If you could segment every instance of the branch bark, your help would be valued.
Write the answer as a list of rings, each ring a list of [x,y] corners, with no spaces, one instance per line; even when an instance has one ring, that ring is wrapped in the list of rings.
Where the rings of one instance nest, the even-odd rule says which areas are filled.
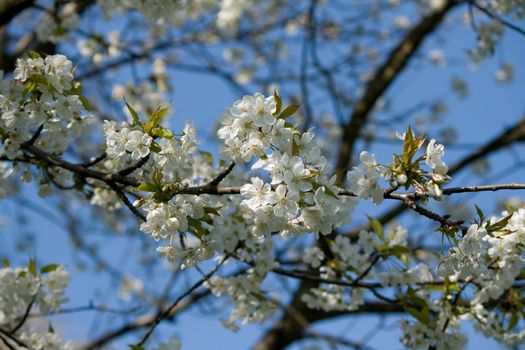
[[[0,27],[7,25],[11,20],[19,14],[26,9],[34,5],[34,0],[4,0],[0,2]]]

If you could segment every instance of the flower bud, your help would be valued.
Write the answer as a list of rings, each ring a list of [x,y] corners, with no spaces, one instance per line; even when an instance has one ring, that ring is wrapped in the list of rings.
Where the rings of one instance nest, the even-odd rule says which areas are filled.
[[[450,177],[446,175],[437,173],[435,173],[435,172],[431,174],[432,182],[436,184],[441,184],[445,183],[449,181]]]
[[[402,186],[406,184],[408,179],[406,175],[405,174],[401,174],[397,176],[396,179],[399,184],[400,185]]]

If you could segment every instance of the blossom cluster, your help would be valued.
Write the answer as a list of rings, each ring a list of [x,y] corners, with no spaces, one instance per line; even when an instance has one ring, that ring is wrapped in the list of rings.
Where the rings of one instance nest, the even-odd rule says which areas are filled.
[[[0,127],[4,146],[1,152],[12,159],[21,154],[21,145],[30,140],[37,131],[40,137],[36,140],[35,145],[46,151],[56,154],[61,154],[67,148],[70,136],[75,135],[81,132],[90,119],[90,115],[85,114],[85,103],[80,93],[80,86],[73,83],[73,67],[72,62],[62,55],[54,55],[43,58],[38,56],[17,60],[13,80],[0,79]]]
[[[358,197],[364,199],[370,199],[376,204],[381,204],[384,198],[384,192],[389,189],[380,184],[388,182],[392,191],[401,187],[408,188],[412,186],[417,194],[424,199],[430,196],[439,200],[442,195],[442,185],[450,180],[447,174],[448,167],[443,160],[444,152],[444,146],[436,143],[436,139],[431,139],[427,144],[425,155],[414,159],[418,150],[422,147],[425,141],[424,137],[420,136],[415,138],[410,128],[405,134],[397,136],[403,141],[403,151],[401,155],[394,155],[394,159],[392,164],[383,165],[379,164],[373,155],[366,151],[362,151],[360,155],[361,163],[348,172],[347,179],[351,190]],[[424,159],[431,172],[421,169],[421,161]]]
[[[54,312],[59,311],[61,305],[67,301],[64,291],[69,281],[69,275],[62,266],[54,265],[48,265],[41,268],[38,274],[33,261],[29,266],[16,268],[6,267],[0,269],[0,327],[4,329],[10,329],[23,320],[24,316],[30,308],[36,307],[42,312]],[[24,329],[19,336],[19,340],[31,348],[37,350],[72,350],[74,345],[70,342],[63,343],[59,336],[51,332],[45,333],[34,332],[28,329]],[[17,346],[16,342],[11,346]]]
[[[74,68],[72,62],[62,55],[56,55],[41,57],[37,54],[31,54],[31,57],[17,60],[12,79],[5,79],[0,71],[0,137],[2,141],[2,146],[0,153],[10,159],[22,156],[25,144],[30,143],[42,150],[55,155],[61,155],[68,148],[70,137],[79,135],[86,130],[93,117],[87,111],[87,102],[81,94],[81,88],[79,84],[73,81]],[[58,183],[63,184],[72,179],[63,169],[54,168],[49,171],[47,177],[41,177],[39,181],[41,188],[41,196],[49,193],[49,178]],[[30,181],[32,176],[25,166],[14,170],[21,170],[23,181]],[[6,169],[3,175],[4,181],[13,170]]]
[[[199,17],[207,11],[215,9],[217,4],[216,0],[187,0],[183,1],[161,0],[148,1],[132,0],[99,0],[98,2],[107,16],[111,16],[119,12],[138,9],[143,14],[145,18],[157,24],[166,25],[181,25],[189,19],[194,19]],[[251,1],[243,1],[221,0],[219,6],[219,10],[216,21],[219,28],[225,28],[230,29],[235,28],[244,10],[249,7]]]
[[[468,281],[476,286],[475,292],[471,302],[472,306],[468,318],[476,322],[476,327],[488,336],[494,337],[510,346],[522,343],[525,338],[525,330],[506,329],[505,320],[514,317],[512,308],[505,310],[499,316],[495,313],[490,313],[485,306],[488,302],[501,300],[502,296],[507,293],[507,304],[521,303],[518,296],[513,296],[512,288],[522,271],[525,260],[523,256],[523,248],[525,244],[525,209],[521,208],[512,213],[505,212],[503,217],[498,219],[494,218],[485,221],[481,217],[479,222],[471,225],[466,233],[450,251],[442,257],[438,270],[438,274],[453,281]]]
[[[335,177],[329,175],[330,168],[326,158],[322,156],[320,148],[315,144],[314,135],[311,130],[303,133],[298,132],[293,126],[286,122],[288,112],[293,105],[281,112],[281,103],[278,95],[266,97],[259,94],[252,96],[246,96],[241,100],[235,102],[232,108],[225,112],[221,118],[221,126],[218,132],[219,138],[225,141],[221,153],[223,157],[232,159],[238,163],[250,162],[255,158],[260,158],[251,165],[252,170],[264,169],[271,178],[268,184],[259,176],[251,177],[251,183],[241,186],[241,195],[246,198],[242,204],[246,209],[254,222],[253,233],[258,236],[268,235],[272,232],[280,232],[286,235],[307,231],[325,234],[332,232],[333,228],[343,223],[349,206],[343,205],[347,200],[337,196],[338,189],[335,185]]]
[[[399,255],[407,250],[407,230],[397,225],[389,228],[387,234],[370,231],[361,231],[357,240],[353,241],[348,237],[341,235],[336,236],[334,240],[330,242],[330,254],[334,257],[328,260],[325,253],[318,247],[306,248],[303,257],[303,261],[306,265],[319,271],[321,278],[327,281],[337,280],[352,285],[357,279],[379,279],[384,287],[413,285],[418,282],[432,280],[432,273],[427,265],[422,263],[414,267],[401,271],[388,271],[378,272],[373,267],[377,264],[379,257],[385,257]],[[303,295],[302,299],[309,308],[320,309],[327,311],[354,311],[364,302],[365,289],[356,284],[353,289],[337,284],[326,283],[314,288],[310,289],[309,293]]]
[[[437,350],[452,350],[464,348],[467,342],[467,337],[458,331],[448,332],[442,331],[445,324],[447,324],[447,328],[456,328],[459,326],[458,322],[451,324],[446,317],[441,317],[429,326],[419,322],[413,323],[403,320],[400,321],[400,325],[403,332],[403,335],[400,340],[403,345],[411,349],[423,349],[434,348]]]

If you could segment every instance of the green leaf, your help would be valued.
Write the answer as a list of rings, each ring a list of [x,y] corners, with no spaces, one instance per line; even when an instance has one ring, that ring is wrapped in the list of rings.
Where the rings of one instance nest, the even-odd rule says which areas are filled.
[[[428,307],[424,307],[423,309],[419,310],[410,306],[404,306],[405,311],[406,311],[414,317],[420,322],[423,324],[428,325],[430,320]]]
[[[152,181],[153,179],[154,184],[160,188],[164,187],[163,186],[162,182],[163,178],[163,174],[161,170],[157,170],[153,173],[152,177]]]
[[[4,258],[1,260],[3,265],[5,266],[3,267],[10,267],[10,263],[9,259],[5,258]]]
[[[49,264],[44,266],[40,269],[40,273],[43,274],[54,271],[60,266],[56,264]]]
[[[218,216],[220,216],[221,215],[219,211],[220,208],[207,207],[203,207],[204,210],[206,214],[212,214]]]
[[[144,131],[150,135],[153,129],[158,127],[169,110],[170,106],[169,105],[163,108],[159,106],[150,116],[146,124],[144,124]]]
[[[405,134],[404,141],[403,139],[402,159],[403,163],[408,164],[409,162],[408,155],[410,147],[413,141],[413,134],[410,126],[409,126]]]
[[[36,261],[32,259],[31,258],[28,265],[28,269],[31,274],[36,275]]]
[[[199,220],[193,219],[189,219],[189,223],[191,224],[190,228],[191,230],[195,235],[197,237],[200,239],[203,237],[208,235],[209,233],[209,231],[202,226],[202,222]]]
[[[83,106],[86,111],[91,111],[91,107],[89,102],[87,98],[84,96],[79,96],[80,101],[81,101]]]
[[[124,98],[124,101],[132,117],[134,122],[133,125],[137,125],[142,127],[143,124],[142,123],[136,111],[130,106]]]
[[[152,142],[149,147],[152,152],[159,153],[163,150],[161,148],[156,142]]]
[[[299,156],[300,152],[299,147],[294,140],[293,142],[292,140],[292,155],[295,156]]]
[[[37,52],[33,51],[29,51],[28,54],[28,56],[32,59],[38,59],[43,57]]]
[[[484,219],[484,214],[480,208],[475,204],[474,205],[476,209],[477,214],[479,218],[479,224],[483,223]]]
[[[172,139],[173,141],[174,137],[173,132],[167,129],[160,127],[156,127],[151,130],[151,136],[161,137],[162,138]]]
[[[507,327],[507,331],[510,331],[516,327],[518,323],[519,319],[518,313],[514,312],[514,314],[513,312],[509,321],[509,323]]]
[[[199,151],[199,153],[203,156],[211,163],[213,162],[213,156],[210,152],[204,151]]]
[[[143,183],[135,188],[138,190],[148,192],[157,192],[159,189],[159,187],[154,184],[150,183]]]
[[[286,119],[292,115],[299,109],[300,105],[298,104],[293,104],[291,105],[290,105],[281,112],[277,119]]]
[[[282,101],[279,94],[277,89],[275,89],[274,92],[274,97],[276,104],[276,109],[274,113],[274,116],[280,115],[279,114],[282,108]]]
[[[38,89],[39,83],[35,81],[31,80],[25,84],[24,92],[23,90],[23,95],[27,95],[32,93]]]
[[[397,257],[406,265],[409,263],[409,260],[406,254],[402,254]]]
[[[266,300],[266,298],[261,293],[253,292],[253,291],[249,293],[256,298],[259,302],[265,302]]]
[[[139,345],[130,345],[132,344],[128,345],[129,346],[131,350],[145,350],[145,348],[143,346]]]
[[[494,224],[490,223],[488,224],[486,228],[488,232],[492,232],[502,230],[506,227],[511,218],[513,214],[514,213],[511,213],[495,223]]]
[[[384,238],[384,233],[383,228],[380,222],[376,219],[370,216],[368,216],[368,218],[370,222],[372,228],[376,233],[381,240],[385,239]]]

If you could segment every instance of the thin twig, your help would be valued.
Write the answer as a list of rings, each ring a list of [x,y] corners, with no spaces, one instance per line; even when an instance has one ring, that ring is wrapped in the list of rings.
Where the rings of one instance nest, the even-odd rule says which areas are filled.
[[[214,187],[214,186],[218,186],[224,179],[233,169],[235,165],[235,162],[231,162],[228,166],[227,168],[226,168],[220,173],[211,181],[207,184],[207,186]]]
[[[124,176],[130,175],[132,173],[136,170],[140,168],[146,164],[150,157],[150,154],[147,155],[141,159],[135,164],[118,172],[119,175]]]
[[[520,34],[525,36],[525,30],[517,26],[510,22],[495,14],[486,8],[478,4],[476,1],[472,0],[468,0],[469,3],[485,14],[491,18],[500,22],[507,27],[516,32]]]
[[[28,305],[24,314],[18,322],[13,328],[13,329],[9,332],[13,334],[15,333],[23,326],[27,319],[29,315],[31,309],[35,301],[35,300],[34,296],[31,301]]]
[[[80,164],[81,166],[86,167],[90,167],[99,163],[105,159],[106,159],[107,155],[105,152],[104,153],[94,158],[90,159],[90,160]]]
[[[196,290],[215,274],[225,261],[227,260],[228,256],[225,256],[217,266],[207,274],[191,287],[184,293],[172,303],[170,307],[163,311],[159,312],[153,323],[151,325],[142,338],[136,345],[139,346],[144,345],[144,344],[152,334],[155,329],[158,325],[165,317],[169,316],[171,312],[175,309],[179,302],[188,296]]]
[[[135,207],[129,200],[125,194],[118,186],[118,185],[113,182],[107,182],[108,184],[111,188],[118,196],[128,209],[136,216],[140,219],[145,222],[147,221],[146,216]]]

